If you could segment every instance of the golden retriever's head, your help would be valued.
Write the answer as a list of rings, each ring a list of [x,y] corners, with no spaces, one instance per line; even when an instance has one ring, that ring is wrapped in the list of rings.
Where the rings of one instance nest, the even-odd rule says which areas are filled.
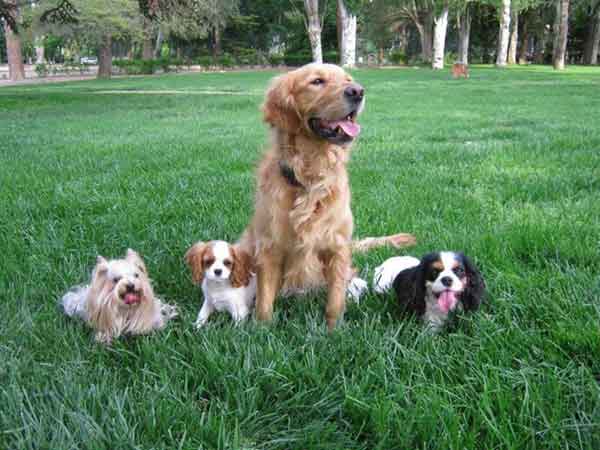
[[[272,126],[291,133],[301,133],[336,144],[346,144],[351,142],[359,135],[360,127],[356,122],[357,115],[362,111],[364,104],[364,88],[353,81],[352,77],[337,65],[312,63],[275,78],[268,89],[263,107],[264,120]]]

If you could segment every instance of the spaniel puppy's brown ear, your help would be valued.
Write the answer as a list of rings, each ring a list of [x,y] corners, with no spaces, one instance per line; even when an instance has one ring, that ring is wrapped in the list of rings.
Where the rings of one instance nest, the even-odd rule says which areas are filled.
[[[265,100],[262,106],[263,116],[264,121],[277,128],[290,132],[295,132],[302,126],[301,117],[298,111],[295,99],[293,93],[294,78],[286,73],[273,79],[267,91]]]
[[[184,258],[191,270],[193,282],[197,284],[202,284],[204,277],[204,271],[203,260],[204,254],[207,248],[208,248],[208,244],[203,242],[198,242],[187,250]]]
[[[232,245],[231,250],[233,258],[233,265],[230,278],[232,287],[237,288],[248,285],[252,274],[255,270],[252,257],[246,252],[240,249],[239,246],[233,247]]]
[[[147,270],[145,264],[142,259],[140,255],[135,251],[130,248],[129,248],[126,253],[126,260],[132,263],[142,272],[147,275]]]

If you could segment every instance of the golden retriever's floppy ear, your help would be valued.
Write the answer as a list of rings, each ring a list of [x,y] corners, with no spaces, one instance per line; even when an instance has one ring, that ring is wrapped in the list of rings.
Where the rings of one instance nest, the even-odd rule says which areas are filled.
[[[126,260],[132,263],[139,268],[140,271],[147,275],[147,270],[145,264],[142,259],[140,255],[135,251],[130,248],[128,248],[126,254]]]
[[[265,100],[262,106],[263,116],[264,121],[277,128],[291,132],[296,132],[301,126],[301,118],[297,108],[293,93],[293,86],[294,80],[292,75],[286,74],[277,77],[272,80],[266,94]]]
[[[246,252],[237,247],[232,246],[231,251],[233,258],[233,266],[230,278],[232,287],[237,288],[249,285],[251,274],[255,271],[252,257]]]
[[[203,280],[204,276],[204,272],[203,261],[204,253],[208,247],[208,244],[203,242],[198,242],[188,249],[184,257],[186,262],[191,269],[192,277],[193,282],[197,284],[201,284]]]

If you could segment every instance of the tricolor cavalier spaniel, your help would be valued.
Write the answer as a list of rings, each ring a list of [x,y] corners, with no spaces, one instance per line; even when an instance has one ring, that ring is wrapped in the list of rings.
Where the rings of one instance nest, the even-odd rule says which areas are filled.
[[[420,261],[411,257],[399,257],[391,258],[375,269],[374,286],[376,292],[383,292],[393,287],[401,307],[405,311],[423,318],[429,328],[433,331],[439,331],[447,322],[449,317],[454,313],[462,311],[476,311],[479,307],[485,293],[485,283],[478,269],[464,254],[446,251],[427,254]]]

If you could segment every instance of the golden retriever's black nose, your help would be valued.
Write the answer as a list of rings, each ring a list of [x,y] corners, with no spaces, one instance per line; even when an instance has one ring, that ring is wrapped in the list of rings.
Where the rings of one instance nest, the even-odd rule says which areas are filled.
[[[344,93],[345,97],[354,102],[358,103],[363,99],[364,95],[364,89],[360,84],[353,83],[345,88]]]

